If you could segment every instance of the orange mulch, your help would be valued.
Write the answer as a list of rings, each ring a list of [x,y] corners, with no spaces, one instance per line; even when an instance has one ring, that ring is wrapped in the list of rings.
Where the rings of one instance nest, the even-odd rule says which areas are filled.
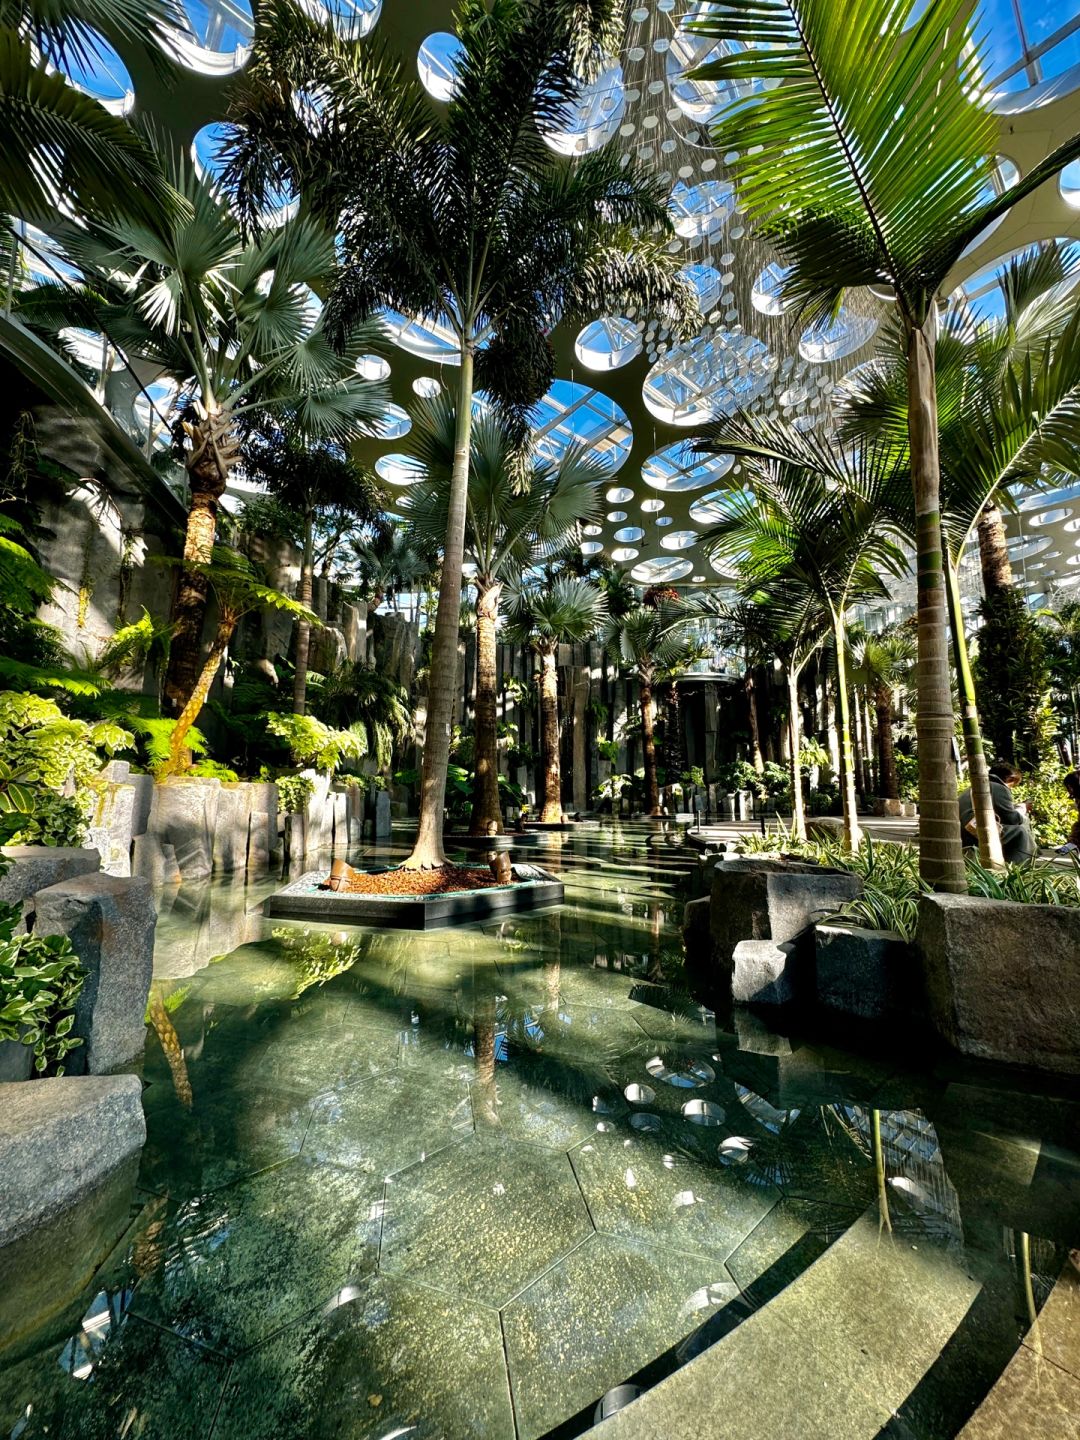
[[[347,879],[336,893],[399,895],[430,895],[494,887],[497,883],[489,870],[447,865],[439,869],[423,871],[410,871],[399,869],[378,873],[356,873]],[[330,889],[325,883],[319,889]]]

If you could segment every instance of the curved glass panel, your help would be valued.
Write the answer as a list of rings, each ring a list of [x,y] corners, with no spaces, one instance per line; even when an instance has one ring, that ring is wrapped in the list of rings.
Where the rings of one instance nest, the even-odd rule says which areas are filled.
[[[381,439],[397,440],[408,434],[412,427],[412,420],[406,411],[401,407],[395,404],[389,404],[383,416],[374,427],[376,435]]]
[[[375,469],[378,475],[389,484],[397,486],[408,486],[423,478],[423,471],[414,458],[401,454],[393,453],[381,457],[375,461]]]
[[[249,0],[184,0],[184,9],[188,24],[187,33],[180,35],[178,48],[181,60],[193,68],[220,70],[224,60],[226,69],[237,69],[245,60],[253,38],[254,26],[252,10]]]
[[[704,456],[696,455],[690,442],[678,442],[655,453],[642,465],[642,477],[651,488],[667,492],[693,492],[717,481],[730,470],[734,462],[730,455]]]
[[[70,54],[66,56],[63,64],[56,67],[64,72],[75,87],[101,101],[106,108],[114,113],[125,113],[134,101],[134,88],[129,72],[117,51],[98,32],[87,29],[87,53],[81,57]]]
[[[637,326],[631,321],[623,317],[603,317],[588,324],[579,332],[575,345],[575,351],[580,362],[593,370],[611,370],[619,368],[633,360],[642,350],[642,338]]]
[[[462,51],[461,42],[450,32],[435,32],[421,44],[418,54],[418,69],[421,81],[433,98],[446,102],[452,99],[456,89],[456,62]]]
[[[597,458],[609,473],[614,473],[624,464],[632,448],[633,432],[625,411],[612,399],[598,390],[574,382],[558,379],[530,414],[536,451],[543,459],[558,461],[571,446],[585,446],[589,454]]]
[[[774,261],[765,266],[755,281],[751,293],[752,304],[760,313],[772,316],[780,316],[787,308],[781,298],[780,291],[785,279],[789,273],[789,269]]]
[[[694,564],[689,560],[674,558],[669,559],[657,558],[644,561],[634,567],[631,573],[632,579],[641,584],[660,584],[674,582],[692,573]]]
[[[199,129],[192,141],[191,152],[198,174],[219,180],[223,168],[222,152],[228,138],[228,128],[224,123],[213,122]],[[292,189],[280,188],[271,194],[265,214],[267,219],[278,217],[283,219],[296,208],[298,197]]]
[[[713,234],[724,226],[735,209],[735,193],[733,185],[726,181],[710,179],[695,185],[688,185],[685,181],[679,180],[671,191],[668,204],[675,232],[683,238],[694,239]]]
[[[877,331],[879,324],[878,318],[873,316],[856,316],[843,307],[836,319],[827,327],[823,329],[816,327],[804,331],[798,346],[800,356],[808,362],[818,364],[830,363],[850,356],[867,344]]]
[[[545,132],[545,141],[551,148],[564,155],[583,154],[600,148],[615,137],[626,109],[625,90],[621,65],[616,62],[609,65],[597,78],[582,89],[572,122],[566,130]]]
[[[696,544],[699,538],[697,532],[691,531],[674,531],[662,537],[660,543],[664,549],[677,551],[690,549]]]
[[[643,386],[643,400],[650,412],[658,419],[677,426],[691,426],[728,415],[749,404],[768,387],[776,362],[762,341],[750,335],[721,330],[709,337],[700,337],[684,346],[678,346],[652,367]]]

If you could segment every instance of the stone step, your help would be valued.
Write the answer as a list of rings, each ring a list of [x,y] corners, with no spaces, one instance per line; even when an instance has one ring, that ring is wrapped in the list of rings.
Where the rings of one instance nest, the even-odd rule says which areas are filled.
[[[827,1437],[831,1440],[874,1440],[936,1360],[977,1296],[980,1286],[942,1252],[880,1231],[876,1208],[866,1212],[832,1247],[781,1293],[732,1332],[587,1434],[599,1440],[702,1440],[702,1416],[709,1416],[708,1440],[775,1440],[779,1437]]]

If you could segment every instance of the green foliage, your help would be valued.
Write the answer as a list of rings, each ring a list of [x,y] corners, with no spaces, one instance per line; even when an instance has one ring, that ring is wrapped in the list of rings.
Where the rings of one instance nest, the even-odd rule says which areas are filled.
[[[408,693],[404,687],[376,668],[346,661],[320,678],[310,676],[309,689],[312,710],[327,725],[363,732],[367,747],[366,752],[383,771],[392,768],[394,750],[405,742],[412,730],[412,714]]]
[[[156,716],[147,716],[128,712],[118,717],[132,734],[132,742],[130,748],[134,750],[138,762],[149,772],[155,772],[168,762],[170,750],[170,740],[176,724],[173,720]],[[196,757],[206,756],[209,747],[206,738],[198,728],[193,726],[187,733],[184,743]]]
[[[129,674],[149,662],[160,664],[166,659],[171,626],[156,622],[144,606],[139,619],[116,630],[98,653],[94,665],[104,674],[112,677]]]
[[[917,756],[898,751],[894,755],[900,799],[909,802],[914,802],[918,800],[918,761]]]
[[[981,603],[982,626],[978,633],[978,648],[974,668],[983,731],[997,757],[1012,762],[1022,769],[1038,767],[1042,759],[1040,714],[1050,682],[1050,670],[1042,629],[1018,590],[1011,587],[991,593]]]
[[[633,778],[628,774],[614,774],[600,781],[594,792],[597,797],[617,803],[625,792],[633,788]]]
[[[236,782],[240,779],[238,773],[228,766],[211,758],[204,758],[191,767],[187,773],[193,776],[219,779],[225,782]]]
[[[807,736],[802,739],[799,752],[799,758],[800,766],[805,769],[814,766],[825,768],[831,767],[831,757],[829,751],[816,737]]]
[[[600,739],[596,742],[598,752],[604,760],[613,765],[617,763],[620,747],[617,741]]]
[[[20,692],[4,691],[0,693],[0,836],[5,842],[62,845],[80,845],[86,824],[83,806],[71,799],[62,799],[58,792],[70,786],[78,790],[92,787],[105,759],[131,743],[131,734],[111,720],[86,721],[67,716],[52,699]]]
[[[1013,789],[1015,798],[1027,805],[1033,835],[1040,846],[1055,847],[1065,844],[1076,818],[1076,808],[1064,789],[1063,782],[1069,768],[1052,761],[1046,761],[1036,769],[1024,775],[1022,779]]]
[[[361,760],[369,753],[366,735],[360,725],[338,731],[312,716],[289,713],[271,712],[266,717],[267,730],[288,744],[293,760],[300,765],[309,765],[321,771],[334,773],[349,760]]]
[[[1080,865],[1074,857],[1068,871],[1033,860],[1021,865],[1010,866],[1005,872],[995,872],[984,867],[975,855],[968,859],[969,892],[974,895],[1023,903],[1080,907]]]
[[[308,801],[314,793],[314,781],[308,776],[298,774],[277,776],[276,782],[279,805],[285,814],[299,814],[303,812]]]
[[[67,936],[15,935],[15,928],[21,919],[20,907],[5,905],[0,906],[0,1040],[14,1040],[33,1047],[35,1073],[63,1075],[66,1053],[83,1042],[71,1035],[75,1006],[86,976]]]
[[[87,834],[87,818],[82,806],[75,798],[62,796],[48,789],[36,788],[34,793],[31,811],[12,818],[18,820],[18,827],[3,842],[14,845],[33,845],[80,848]]]
[[[279,927],[272,931],[272,937],[281,944],[284,951],[297,967],[297,976],[293,997],[297,998],[310,988],[322,985],[351,968],[361,957],[361,947],[338,939],[325,932]]]
[[[698,766],[691,766],[682,772],[680,777],[684,784],[693,787],[702,787],[705,783],[703,767]]]

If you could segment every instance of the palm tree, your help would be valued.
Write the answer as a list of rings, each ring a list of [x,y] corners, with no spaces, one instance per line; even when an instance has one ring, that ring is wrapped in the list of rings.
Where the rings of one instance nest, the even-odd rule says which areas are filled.
[[[175,715],[183,711],[196,683],[209,582],[203,567],[212,559],[220,501],[240,454],[240,416],[285,415],[300,435],[345,443],[376,426],[389,395],[384,383],[363,380],[355,371],[356,360],[379,340],[374,322],[359,323],[332,348],[308,287],[333,271],[333,236],[311,218],[293,219],[265,236],[245,238],[239,219],[217,186],[177,155],[163,158],[162,168],[190,208],[186,215],[158,215],[156,225],[117,221],[65,234],[65,248],[86,278],[81,286],[44,285],[20,297],[18,312],[37,323],[50,320],[54,331],[74,323],[102,331],[125,357],[176,383],[173,411],[191,493],[180,579],[172,614],[174,630],[164,688],[166,707]]]
[[[1045,623],[1052,690],[1059,708],[1064,714],[1070,745],[1070,757],[1074,766],[1080,765],[1080,601],[1070,601],[1055,609],[1042,609],[1038,613]]]
[[[1033,247],[1009,262],[1002,275],[1003,316],[980,323],[962,306],[951,312],[934,344],[939,432],[941,534],[948,608],[980,853],[984,865],[1003,865],[960,595],[959,568],[972,534],[978,532],[988,604],[1007,608],[1013,597],[1000,505],[1014,505],[1010,489],[1016,486],[1043,488],[1080,471],[1080,319],[1075,308],[1074,286],[1080,267],[1080,250],[1057,244]],[[884,356],[861,371],[839,413],[842,433],[852,442],[893,445],[899,463],[906,463],[908,439],[907,362],[900,337],[894,334]],[[914,541],[917,519],[910,502],[897,516]],[[1019,672],[1006,690],[1023,690],[1025,677]],[[1017,643],[1016,667],[1027,664]]]
[[[317,619],[311,611],[292,598],[261,583],[258,573],[249,560],[238,552],[217,546],[210,564],[200,565],[200,572],[215,595],[217,614],[214,636],[190,696],[174,725],[169,741],[169,758],[162,772],[162,778],[180,773],[191,765],[185,741],[205,703],[236,628],[245,615],[268,607],[309,623]]]
[[[756,671],[773,658],[777,636],[776,627],[768,611],[746,600],[718,606],[719,636],[721,643],[738,650],[743,666],[743,689],[746,700],[751,744],[751,762],[756,773],[763,774],[765,766],[761,740],[757,695]]]
[[[540,704],[544,775],[541,823],[558,823],[562,817],[561,773],[556,658],[559,645],[583,642],[596,633],[606,617],[606,605],[602,592],[586,581],[575,577],[566,577],[550,582],[532,582],[514,597],[510,633],[520,643],[529,643],[541,661],[537,678]]]
[[[937,308],[955,264],[986,227],[1054,176],[1080,152],[1080,137],[1068,140],[1001,195],[993,185],[999,130],[982,77],[981,50],[965,0],[854,0],[734,0],[695,25],[696,32],[725,41],[725,53],[698,72],[702,78],[735,84],[748,99],[722,112],[711,133],[718,150],[731,156],[742,204],[789,262],[781,294],[812,326],[834,321],[848,289],[869,285],[890,296],[904,338],[912,483],[917,517],[919,657],[917,722],[920,801],[920,869],[925,880],[937,889],[966,893],[952,753],[953,721],[946,646],[947,607],[942,568],[934,340]]]
[[[270,187],[288,179],[338,235],[341,264],[327,303],[335,324],[345,329],[381,305],[441,323],[453,337],[459,364],[455,402],[457,429],[432,656],[418,836],[407,867],[430,868],[445,864],[442,829],[455,683],[474,388],[480,388],[524,433],[528,413],[554,378],[549,334],[552,324],[632,306],[666,314],[681,334],[697,313],[696,300],[679,273],[679,256],[669,252],[672,225],[664,187],[608,147],[566,163],[544,142],[544,134],[567,129],[585,76],[621,38],[621,7],[613,0],[463,0],[456,11],[457,50],[452,97],[445,106],[430,99],[405,59],[391,59],[377,40],[351,45],[287,0],[271,0],[263,7],[253,60],[235,91],[232,171],[252,215],[263,207]],[[294,98],[317,93],[319,104],[297,105]]]
[[[895,690],[907,680],[915,661],[915,638],[907,627],[900,627],[862,636],[859,646],[858,663],[861,678],[865,686],[868,702],[873,705],[875,716],[878,786],[876,793],[886,800],[898,801],[900,797],[895,758],[893,728],[895,716],[894,699]]]
[[[473,419],[464,554],[475,568],[476,612],[476,679],[473,800],[470,833],[476,836],[502,832],[498,783],[497,724],[497,627],[503,587],[533,566],[548,563],[580,541],[580,525],[596,517],[600,507],[599,487],[607,472],[601,460],[579,446],[568,448],[556,462],[532,453],[523,457],[511,431],[497,413],[488,409]],[[423,545],[436,544],[446,533],[457,424],[452,400],[442,395],[416,405],[407,449],[426,478],[409,489],[401,505],[410,533]]]
[[[830,627],[836,669],[840,738],[840,772],[846,844],[856,850],[860,841],[847,667],[847,612],[856,601],[889,597],[886,577],[899,577],[908,569],[895,522],[896,467],[889,447],[848,450],[830,440],[756,418],[737,416],[714,427],[694,444],[702,454],[727,453],[745,457],[744,473],[733,479],[725,504],[728,516],[704,533],[702,543],[708,553],[735,566],[744,594],[765,590],[779,581],[788,592],[804,590],[822,610]]]
[[[402,593],[412,594],[426,585],[436,563],[435,557],[416,548],[415,542],[399,525],[383,524],[374,526],[374,533],[352,540],[343,563],[346,571],[371,610],[376,610],[386,599],[398,613]]]
[[[298,600],[308,609],[312,607],[315,567],[319,561],[327,562],[347,531],[371,523],[379,512],[379,493],[372,476],[352,462],[340,447],[331,443],[310,443],[290,419],[280,424],[264,412],[256,412],[254,423],[244,436],[242,459],[245,478],[264,487],[298,517],[301,560]],[[311,626],[306,620],[299,620],[295,628],[295,664],[293,682],[293,712],[304,715],[306,711]],[[317,529],[326,532],[317,544]]]
[[[828,619],[820,603],[806,587],[790,585],[781,577],[766,589],[748,593],[749,602],[766,609],[775,628],[773,650],[784,671],[788,698],[788,737],[792,786],[793,835],[802,842],[807,838],[801,755],[803,749],[800,681],[806,667],[825,642],[828,632]]]
[[[182,7],[174,0],[67,0],[59,6],[46,0],[4,0],[0,15],[0,212],[34,219],[54,213],[58,197],[64,197],[79,215],[107,218],[122,216],[148,222],[178,208],[179,200],[162,175],[144,138],[125,120],[71,83],[62,70],[67,63],[87,67],[102,53],[101,29],[122,43],[161,59],[159,48],[170,28],[187,29]]]
[[[658,679],[667,677],[687,663],[697,650],[696,625],[702,617],[698,609],[683,602],[674,590],[647,591],[641,603],[610,620],[605,632],[605,643],[615,651],[622,666],[633,673],[638,683],[647,812],[651,817],[661,814],[656,760],[653,695]]]

